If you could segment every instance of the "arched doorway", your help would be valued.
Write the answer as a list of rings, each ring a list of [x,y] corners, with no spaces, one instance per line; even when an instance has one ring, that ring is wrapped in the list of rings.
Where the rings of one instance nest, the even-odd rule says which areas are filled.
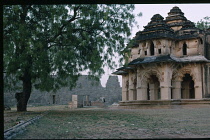
[[[181,88],[182,86],[181,91],[181,98],[184,99],[195,99],[195,95],[194,82],[192,78],[193,77],[189,75],[191,74],[185,74],[183,78],[183,81],[181,83]]]
[[[149,82],[147,85],[147,100],[150,100],[150,91]]]
[[[203,44],[203,41],[200,37],[200,44]]]
[[[183,45],[183,55],[187,55],[187,44],[185,42]]]
[[[53,99],[53,104],[55,104],[55,95],[52,95]]]
[[[148,80],[147,87],[147,100],[156,100],[161,99],[160,88],[160,83],[156,75],[151,75]]]
[[[155,43],[151,42],[150,47],[150,54],[151,56],[154,55],[154,44]]]

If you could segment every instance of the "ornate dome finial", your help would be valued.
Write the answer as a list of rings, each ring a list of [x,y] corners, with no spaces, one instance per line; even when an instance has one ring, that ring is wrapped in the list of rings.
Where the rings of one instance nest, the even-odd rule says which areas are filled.
[[[170,11],[168,14],[168,16],[167,16],[165,21],[167,24],[168,25],[175,31],[178,30],[180,30],[182,25],[183,25],[186,20],[187,22],[187,18],[183,15],[185,14],[178,8],[180,7],[174,6]]]
[[[164,38],[162,37],[167,38],[173,38],[173,30],[168,26],[164,20],[164,18],[159,14],[155,14],[151,19],[151,20],[148,24],[147,26],[144,26],[144,30],[137,33],[136,36],[136,40],[144,40],[151,39]]]
[[[179,7],[175,6],[170,10],[171,11],[167,14],[170,15],[177,14],[184,15],[184,14]]]
[[[153,15],[153,17],[151,19],[151,21],[163,21],[164,18],[159,14],[157,14]]]

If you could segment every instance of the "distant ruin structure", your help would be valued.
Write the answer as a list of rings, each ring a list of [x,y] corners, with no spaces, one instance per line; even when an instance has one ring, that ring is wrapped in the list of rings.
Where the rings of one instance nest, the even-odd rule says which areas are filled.
[[[100,101],[102,96],[103,97],[104,97],[106,101],[105,103],[106,105],[110,105],[114,103],[114,102],[118,102],[122,100],[121,95],[121,90],[122,90],[117,76],[109,76],[108,81],[107,79],[106,87],[103,87],[100,82],[97,82],[92,80],[88,78],[88,75],[81,75],[78,79],[76,86],[76,87],[71,90],[70,91],[68,87],[64,87],[55,92],[42,92],[33,88],[30,99],[29,98],[28,105],[51,105],[55,104],[60,105],[68,105],[71,100],[72,102],[72,95],[81,95],[76,97],[81,98],[86,98],[82,101],[84,101],[83,105],[87,106],[89,105],[91,101]],[[16,105],[15,92],[10,93],[6,92],[4,94],[4,105],[14,106]]]
[[[72,100],[73,101],[69,102],[69,107],[72,108],[80,108],[84,107],[84,98],[83,100],[84,96],[82,95],[72,95]]]
[[[175,101],[181,104],[185,100],[191,101],[200,100],[200,102],[203,100],[207,101],[210,96],[210,28],[204,31],[195,27],[194,23],[187,19],[177,5],[170,10],[165,20],[160,14],[155,14],[151,19],[147,26],[145,26],[143,31],[137,32],[133,40],[135,42],[130,50],[130,56],[127,64],[122,67],[117,69],[113,74],[122,75],[122,100],[120,103],[121,106],[137,105],[150,104],[150,103],[163,104],[167,102],[167,104],[173,104]]]

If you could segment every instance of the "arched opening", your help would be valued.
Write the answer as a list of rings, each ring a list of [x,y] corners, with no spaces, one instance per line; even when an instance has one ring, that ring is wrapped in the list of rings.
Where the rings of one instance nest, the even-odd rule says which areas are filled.
[[[182,86],[181,90],[182,88],[181,93],[181,98],[184,99],[195,99],[195,95],[194,82],[192,79],[193,78],[189,75],[191,74],[185,74],[183,78],[183,81],[181,83],[181,88]]]
[[[140,54],[141,50],[140,48],[138,51],[138,54]]]
[[[203,44],[203,41],[200,37],[200,44]]]
[[[147,99],[150,100],[156,100],[161,99],[160,88],[160,83],[156,75],[151,75],[148,81],[147,86]]]
[[[53,95],[53,104],[55,104],[55,95]]]
[[[161,54],[161,49],[158,49],[158,53]]]
[[[151,56],[154,55],[154,44],[155,43],[151,42],[150,47],[150,54]]]
[[[147,51],[145,51],[145,57],[147,55]]]
[[[187,55],[187,44],[185,42],[183,45],[183,55]]]
[[[150,100],[150,93],[149,82],[147,85],[147,100]]]
[[[156,99],[160,100],[161,98],[160,86],[158,86],[158,98]]]

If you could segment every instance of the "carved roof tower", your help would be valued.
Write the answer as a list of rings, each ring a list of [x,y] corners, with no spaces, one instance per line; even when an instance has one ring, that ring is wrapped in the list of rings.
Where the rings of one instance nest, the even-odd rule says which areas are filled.
[[[168,25],[168,26],[172,27],[177,26],[182,26],[185,22],[187,20],[186,17],[185,17],[183,12],[179,9],[180,8],[176,6],[172,8],[168,14],[169,15],[165,18],[167,19],[165,20]]]
[[[195,38],[199,37],[199,34],[203,33],[203,32],[194,26],[196,25],[185,17],[183,12],[179,9],[180,8],[176,6],[172,8],[168,14],[168,15],[164,21],[164,18],[159,14],[155,14],[151,19],[147,26],[144,26],[144,30],[142,31],[137,32],[135,37],[133,38],[134,42],[133,47],[137,47],[139,42],[145,40],[152,39],[165,38],[177,40],[181,40],[186,39]]]
[[[133,42],[134,42],[131,49],[129,50],[134,50],[133,52],[137,50],[139,46],[138,54],[134,54],[135,56],[133,59],[131,58],[130,62],[126,65],[124,67],[118,68],[116,72],[112,73],[118,75],[127,74],[127,73],[130,69],[134,69],[134,66],[137,65],[152,63],[170,62],[179,63],[203,62],[210,62],[210,60],[206,59],[206,56],[200,55],[200,53],[196,55],[191,56],[187,56],[187,55],[180,58],[172,56],[171,52],[169,50],[167,53],[155,55],[154,54],[150,56],[145,53],[147,55],[144,55],[140,56],[140,51],[143,52],[142,49],[145,52],[149,51],[149,49],[145,47],[146,45],[143,46],[147,49],[144,49],[141,44],[146,44],[145,42],[158,39],[166,39],[177,43],[183,41],[183,40],[200,39],[201,43],[204,38],[205,34],[209,34],[210,32],[210,28],[205,31],[199,29],[194,26],[196,25],[185,17],[183,12],[178,8],[180,7],[174,6],[170,11],[167,16],[165,20],[164,19],[160,14],[156,14],[152,17],[150,22],[145,26],[144,25],[144,30],[142,31],[137,32],[135,37],[133,38]],[[147,47],[149,44],[152,45],[150,44],[152,43],[147,43]],[[175,48],[175,46],[172,47]]]
[[[174,33],[172,29],[170,29],[170,28],[163,19],[165,19],[159,14],[155,14],[151,19],[151,20],[148,24],[148,25],[143,27],[146,28],[143,31],[137,32],[135,39],[138,41],[150,39],[159,38],[174,38],[173,33]]]

